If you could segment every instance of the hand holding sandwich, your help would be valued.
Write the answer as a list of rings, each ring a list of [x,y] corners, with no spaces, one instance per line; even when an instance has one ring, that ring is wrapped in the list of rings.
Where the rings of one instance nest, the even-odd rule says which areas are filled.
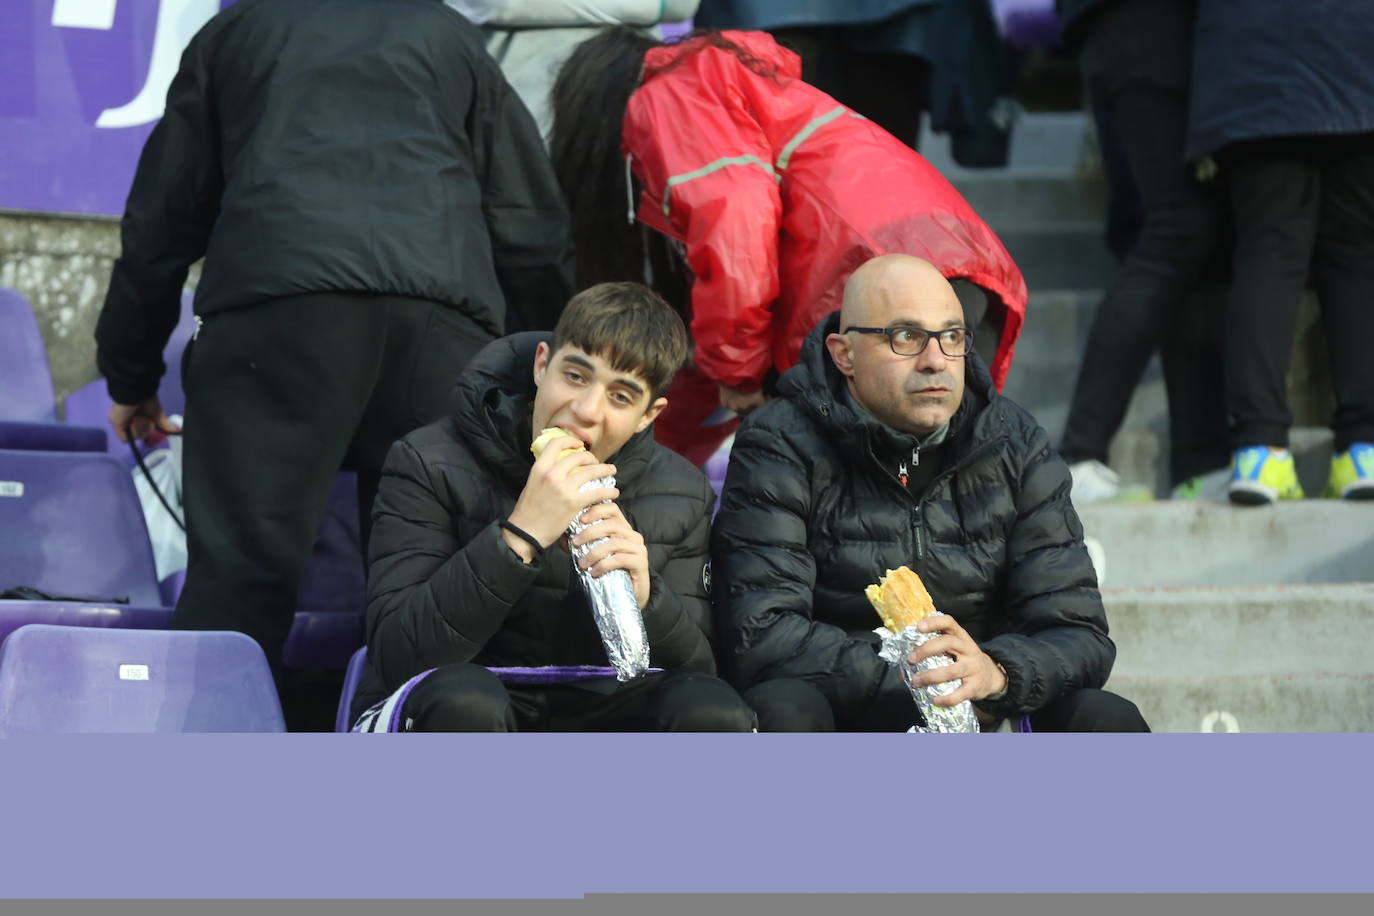
[[[961,687],[947,696],[932,696],[933,705],[951,707],[963,701],[977,701],[992,696],[999,696],[1006,690],[1007,678],[1001,667],[983,651],[962,626],[950,615],[932,615],[921,620],[916,626],[923,633],[940,633],[909,653],[908,660],[914,665],[928,658],[943,654],[952,656],[954,664],[922,671],[912,677],[913,686],[929,686],[957,679],[963,679]]]
[[[587,507],[620,496],[617,488],[609,487],[580,491],[580,487],[591,480],[615,477],[615,467],[599,462],[576,437],[567,435],[550,440],[533,464],[526,482],[508,518],[509,523],[528,533],[546,548],[562,537],[572,519]],[[502,531],[506,543],[528,563],[534,558],[529,543],[507,531]]]

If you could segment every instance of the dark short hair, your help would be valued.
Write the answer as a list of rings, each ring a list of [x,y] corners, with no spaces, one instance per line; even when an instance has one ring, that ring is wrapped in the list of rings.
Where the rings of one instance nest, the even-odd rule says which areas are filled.
[[[633,282],[606,282],[589,287],[573,297],[562,312],[554,332],[553,352],[569,345],[608,361],[615,370],[637,374],[647,382],[655,399],[665,393],[687,357],[689,348],[687,332],[679,315],[655,292],[642,284]]]

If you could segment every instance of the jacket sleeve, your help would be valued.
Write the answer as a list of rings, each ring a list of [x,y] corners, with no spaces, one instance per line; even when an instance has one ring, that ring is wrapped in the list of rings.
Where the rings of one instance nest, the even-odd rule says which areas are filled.
[[[428,668],[471,660],[503,624],[512,607],[526,595],[540,571],[540,560],[526,566],[505,543],[495,522],[483,528],[467,543],[460,543],[451,518],[457,509],[449,504],[448,494],[437,490],[420,454],[404,439],[393,445],[385,462],[373,510],[373,526],[370,538],[367,621],[369,654],[389,690]]]
[[[150,135],[141,154],[121,225],[122,254],[114,263],[111,280],[96,330],[97,364],[113,400],[122,404],[136,404],[155,395],[165,367],[161,354],[180,316],[180,296],[190,265],[203,256],[218,211],[222,185],[218,130],[210,84],[204,31],[190,41],[168,93],[165,113]]]
[[[715,664],[711,641],[711,615],[705,580],[710,544],[710,530],[713,495],[703,477],[702,486],[705,491],[692,500],[692,519],[689,530],[683,538],[662,548],[667,555],[661,566],[653,561],[651,547],[651,567],[660,567],[651,574],[651,595],[643,615],[653,665],[665,668],[682,668],[714,674]]]
[[[658,208],[649,225],[668,223],[674,236],[683,240],[693,276],[691,333],[695,344],[694,361],[704,374],[720,383],[746,391],[758,390],[771,367],[772,307],[779,294],[778,237],[783,212],[772,150],[743,100],[727,89],[702,97],[691,81],[680,85],[668,73],[632,95],[623,136],[634,170],[646,187],[642,208]]]
[[[488,70],[482,77],[474,144],[482,190],[482,207],[489,234],[496,274],[507,302],[507,332],[552,329],[573,291],[573,266],[569,219],[565,201],[535,122],[513,89],[508,85],[493,62],[485,61]]]
[[[812,511],[810,472],[805,460],[786,439],[752,424],[741,430],[733,448],[713,538],[714,602],[727,646],[731,680],[742,689],[769,679],[798,678],[813,682],[840,711],[865,708],[883,687],[889,666],[880,660],[870,642],[850,636],[844,629],[815,620],[813,610],[816,563],[807,543]]]
[[[1115,654],[1091,561],[1084,545],[1082,526],[1070,501],[1071,479],[1066,465],[1051,449],[1046,433],[1037,426],[1032,437],[1017,500],[1017,519],[1008,539],[1006,587],[1007,620],[1001,633],[982,644],[984,651],[1006,669],[1009,689],[1001,700],[979,704],[1001,716],[1032,712],[1072,690],[1101,687],[1109,677]]]

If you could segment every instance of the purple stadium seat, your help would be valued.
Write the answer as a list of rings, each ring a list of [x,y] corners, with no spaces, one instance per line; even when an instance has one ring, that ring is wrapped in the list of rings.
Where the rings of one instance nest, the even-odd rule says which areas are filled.
[[[22,734],[88,732],[281,732],[286,729],[272,677],[260,647],[250,638],[239,633],[104,629],[40,625],[20,627],[0,645],[0,737]]]
[[[56,416],[53,387],[45,347],[32,310],[24,297],[12,288],[0,287],[0,419],[35,421],[54,420]]]
[[[0,450],[25,450],[103,452],[107,450],[107,438],[103,429],[92,426],[82,426],[52,421],[25,421],[0,419]]]
[[[112,456],[102,453],[0,451],[0,591],[25,585],[56,596],[75,596],[102,605],[123,597],[132,605],[155,607],[161,604],[152,552],[137,494],[127,468]]]
[[[339,703],[336,714],[335,731],[343,733],[351,730],[352,722],[350,716],[350,709],[365,667],[367,650],[365,645],[355,651],[347,665]]]

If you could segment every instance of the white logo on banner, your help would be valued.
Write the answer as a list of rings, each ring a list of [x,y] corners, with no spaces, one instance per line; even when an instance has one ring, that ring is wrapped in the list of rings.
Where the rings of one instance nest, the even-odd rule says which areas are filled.
[[[122,128],[133,127],[159,119],[163,114],[167,91],[177,71],[181,54],[191,39],[219,10],[219,0],[162,0],[159,6],[149,67],[145,83],[132,100],[121,106],[102,111],[95,124],[101,128]],[[53,26],[108,30],[112,28],[118,0],[55,0],[52,19]]]
[[[0,481],[0,497],[7,497],[22,498],[24,494],[24,483],[15,481]]]

